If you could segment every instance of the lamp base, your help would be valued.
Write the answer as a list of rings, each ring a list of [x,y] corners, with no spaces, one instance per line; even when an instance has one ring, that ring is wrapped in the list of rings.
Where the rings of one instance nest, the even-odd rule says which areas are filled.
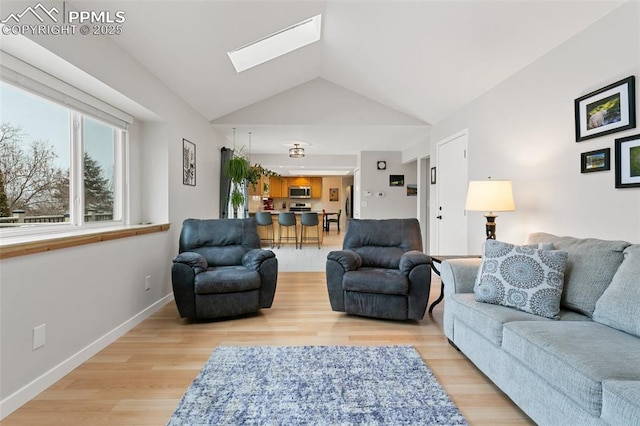
[[[489,214],[483,215],[486,217],[487,221],[485,225],[486,231],[486,239],[488,240],[490,239],[495,240],[496,238],[496,225],[495,220],[498,216],[491,213],[487,213]]]

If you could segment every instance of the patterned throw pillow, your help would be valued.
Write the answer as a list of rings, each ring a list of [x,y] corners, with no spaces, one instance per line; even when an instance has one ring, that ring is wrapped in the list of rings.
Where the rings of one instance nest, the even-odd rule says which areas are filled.
[[[474,289],[476,301],[511,307],[526,312],[553,319],[559,319],[560,303],[564,281],[564,272],[568,256],[567,252],[558,250],[542,250],[527,246],[518,246],[492,240],[486,240],[483,258]]]

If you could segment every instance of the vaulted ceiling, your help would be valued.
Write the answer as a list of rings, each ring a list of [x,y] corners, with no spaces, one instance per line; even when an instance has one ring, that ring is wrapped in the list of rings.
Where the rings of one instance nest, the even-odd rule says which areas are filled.
[[[285,0],[181,1],[109,1],[95,2],[103,9],[127,11],[123,34],[111,38],[163,81],[230,139],[234,127],[239,135],[253,134],[252,150],[257,153],[281,153],[286,149],[281,145],[297,141],[308,143],[308,154],[355,153],[362,150],[397,150],[411,146],[428,135],[429,126],[438,122],[579,32],[623,3],[619,1],[581,1],[395,0]],[[238,74],[227,57],[227,52],[322,12],[322,37],[320,41]]]

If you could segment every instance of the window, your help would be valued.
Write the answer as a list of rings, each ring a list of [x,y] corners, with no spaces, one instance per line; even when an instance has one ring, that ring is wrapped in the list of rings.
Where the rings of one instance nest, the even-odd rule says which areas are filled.
[[[62,227],[66,229],[70,226],[88,226],[100,223],[124,223],[124,145],[126,131],[33,93],[19,89],[0,80],[0,232],[34,230],[39,231]]]

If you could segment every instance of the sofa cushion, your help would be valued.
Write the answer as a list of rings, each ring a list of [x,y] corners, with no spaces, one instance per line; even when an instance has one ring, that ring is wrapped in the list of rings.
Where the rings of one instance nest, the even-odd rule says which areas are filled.
[[[505,306],[549,318],[559,319],[560,301],[564,280],[564,272],[567,256],[567,252],[556,250],[542,250],[530,247],[520,246],[492,240],[487,240],[485,246],[482,263],[478,272],[479,276],[478,283],[474,290],[477,301]]]
[[[347,291],[399,295],[407,295],[409,290],[409,282],[407,276],[402,273],[397,269],[371,268],[362,267],[358,270],[345,272],[343,279],[343,289]]]
[[[502,349],[569,397],[579,406],[593,416],[600,416],[602,405],[602,383],[607,380],[640,380],[640,369],[632,367],[640,364],[640,339],[593,321],[521,321],[504,324]]]
[[[528,243],[532,244],[545,243],[553,243],[556,249],[568,251],[568,259],[565,271],[565,283],[561,302],[561,306],[581,312],[591,316],[594,311],[596,303],[611,281],[623,259],[623,250],[631,244],[623,241],[609,241],[594,239],[580,239],[572,237],[561,237],[546,233],[534,233],[529,236]]]
[[[611,283],[597,302],[593,316],[594,320],[634,335],[640,337],[640,245],[631,245],[624,250],[624,259],[614,276]]]
[[[551,321],[550,319],[516,310],[503,306],[477,302],[473,293],[462,293],[453,295],[447,299],[446,306],[448,313],[473,327],[475,331],[497,346],[502,345],[503,331],[503,327],[505,323],[517,321],[542,321],[547,322]],[[562,310],[559,315],[562,321],[589,321],[588,317],[572,311]]]
[[[218,267],[210,268],[206,271],[195,275],[195,293],[199,295],[218,293],[222,293],[239,292],[259,289],[261,285],[260,275],[257,271],[248,269],[243,266],[229,266],[225,267]]]
[[[621,424],[630,425],[640,423],[640,381],[605,381],[603,384],[603,391],[602,418],[610,424]]]

